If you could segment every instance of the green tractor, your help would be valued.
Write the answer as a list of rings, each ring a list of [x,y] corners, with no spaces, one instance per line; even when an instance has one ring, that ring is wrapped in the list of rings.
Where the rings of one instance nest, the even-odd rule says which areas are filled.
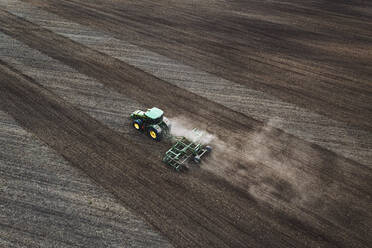
[[[170,127],[170,123],[168,119],[163,116],[163,111],[158,108],[154,107],[146,111],[146,112],[139,110],[134,111],[130,116],[132,120],[132,124],[135,129],[139,131],[144,132],[150,136],[153,140],[160,141],[169,134]]]

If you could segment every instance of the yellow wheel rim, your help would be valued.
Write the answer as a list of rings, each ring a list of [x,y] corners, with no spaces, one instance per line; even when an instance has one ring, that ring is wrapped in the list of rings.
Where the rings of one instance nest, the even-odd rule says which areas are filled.
[[[134,123],[134,125],[135,129],[139,130],[140,128],[140,127],[138,123]]]
[[[156,139],[157,135],[152,129],[150,132],[150,136],[154,139]]]

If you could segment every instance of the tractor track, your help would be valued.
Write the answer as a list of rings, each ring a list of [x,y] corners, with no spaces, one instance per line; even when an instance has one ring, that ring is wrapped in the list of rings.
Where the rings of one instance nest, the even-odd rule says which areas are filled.
[[[37,75],[46,73],[45,64],[40,63],[40,69],[32,68],[33,64],[18,57],[13,64],[14,57],[0,58],[0,107],[13,117],[18,123],[44,142],[73,165],[81,169],[96,182],[110,191],[128,208],[144,218],[177,247],[368,247],[371,241],[369,230],[372,226],[371,207],[372,172],[367,159],[365,164],[358,163],[276,129],[265,127],[261,122],[184,89],[152,75],[147,70],[136,68],[126,61],[107,53],[62,36],[0,9],[0,31],[6,33],[2,37],[16,44],[24,44],[44,54],[30,52],[26,57],[48,58],[43,63],[57,63],[56,70],[62,69],[65,74],[71,74],[70,83],[62,81],[48,87],[48,77]],[[151,142],[136,139],[130,132],[124,132],[115,116],[107,121],[114,112],[114,107],[100,109],[98,102],[90,105],[79,101],[82,95],[75,94],[80,81],[88,85],[82,87],[82,92],[88,92],[87,88],[92,88],[92,101],[98,100],[95,94],[104,96],[107,102],[112,91],[124,109],[122,114],[140,103],[146,106],[158,105],[173,117],[179,112],[213,133],[233,147],[232,153],[212,159],[203,169],[184,174],[176,174],[164,168],[159,160],[150,159],[160,157],[167,143],[151,149]],[[81,14],[105,15],[108,7],[80,5],[74,0],[71,4],[61,0],[61,5],[51,1],[63,10],[70,10],[63,14],[71,19],[72,6],[85,9]],[[361,119],[356,112],[352,124],[362,126],[369,135],[368,114]],[[244,149],[265,151],[265,155],[252,153],[256,157],[252,160],[252,154]],[[112,18],[105,19],[108,28],[117,17],[114,10]],[[346,121],[337,114],[341,112],[326,114],[339,121]],[[143,141],[150,156],[143,157]],[[356,102],[353,108],[365,110],[362,104]],[[71,97],[64,97],[69,89],[72,93]],[[365,89],[362,80],[359,85],[361,90]],[[70,69],[63,68],[59,63],[67,65]],[[93,26],[100,26],[99,22],[93,22]],[[75,82],[73,78],[85,76]],[[109,111],[106,115],[96,111]],[[370,147],[366,137],[367,152]],[[338,112],[342,104],[333,110]],[[49,3],[41,7],[50,8]],[[309,109],[317,108],[312,105]]]

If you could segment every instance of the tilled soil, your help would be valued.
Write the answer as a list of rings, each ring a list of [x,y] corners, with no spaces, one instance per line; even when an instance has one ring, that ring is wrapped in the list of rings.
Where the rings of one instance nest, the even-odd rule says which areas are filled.
[[[187,63],[201,69],[257,90],[264,91],[283,100],[332,118],[352,124],[370,131],[372,117],[370,80],[371,76],[371,3],[367,1],[340,1],[320,0],[302,4],[295,0],[287,1],[224,1],[212,0],[196,2],[180,1],[143,1],[108,1],[98,0],[87,3],[78,1],[39,0],[35,1],[25,0],[47,10],[72,20],[110,32],[135,44]]]
[[[0,110],[0,224],[0,247],[112,247],[173,247],[169,243],[142,220],[130,212],[117,200],[103,188],[97,185],[79,169],[72,166],[51,149],[32,135],[24,130],[8,115]]]
[[[177,247],[368,247],[371,241],[372,213],[371,195],[372,191],[372,173],[370,165],[358,163],[256,120],[246,115],[179,87],[127,63],[48,30],[5,11],[0,11],[0,31],[89,77],[126,98],[131,98],[145,106],[160,106],[171,116],[186,116],[190,123],[196,123],[216,136],[214,155],[207,159],[205,166],[182,174],[173,173],[160,162],[161,154],[170,146],[167,142],[151,145],[151,141],[136,140],[132,134],[123,133],[83,109],[70,99],[62,99],[58,92],[47,88],[21,70],[4,62],[0,63],[0,108],[10,114],[19,124],[44,142],[73,165],[81,169],[94,180],[114,194],[124,205],[140,215]],[[295,96],[291,102],[323,114],[319,107],[325,107],[334,111],[326,116],[345,122],[347,115],[353,125],[360,125],[366,132],[370,132],[369,122],[370,86],[367,80],[369,75],[362,67],[361,80],[354,89],[344,89],[345,82],[327,84],[343,89],[339,92],[332,91],[335,98],[329,98],[330,91],[322,80],[311,86],[316,90],[310,92],[305,83],[299,84],[297,92],[306,93],[302,103]],[[75,1],[51,1],[38,6],[84,23],[92,17],[85,16],[94,13],[96,18],[90,25],[102,28],[103,23],[107,29],[119,36],[117,31],[109,30],[128,18],[132,23],[135,17],[116,15],[116,10],[111,4],[119,6],[122,2],[80,4]],[[215,63],[225,63],[225,76],[241,84],[243,69],[239,71],[240,79],[236,77],[236,61],[219,55]],[[194,57],[197,65],[204,69],[209,69],[202,65],[204,44],[184,55],[183,60],[190,62],[187,57]],[[191,43],[178,32],[176,36],[180,41],[178,53],[170,43],[171,38],[160,41],[170,49],[166,54],[170,51],[177,54]],[[291,91],[273,87],[275,91],[267,91],[274,95],[281,94],[283,100],[288,100]],[[366,114],[352,113],[339,100],[344,98],[352,102],[351,107]],[[139,30],[152,34],[143,24],[137,21]],[[217,18],[216,27],[224,27],[224,18]],[[177,13],[188,6],[175,2],[179,8],[173,10]],[[354,101],[349,98],[361,90],[361,97]],[[82,10],[81,15],[87,19],[80,19],[75,16],[77,9]],[[188,31],[193,37],[197,37],[198,29]],[[212,12],[220,8],[218,3],[210,8]],[[251,2],[260,11],[260,3]],[[319,93],[320,100],[316,100],[314,93]],[[241,48],[238,44],[232,43],[232,47]],[[132,8],[134,3],[128,4],[128,9]],[[219,54],[226,54],[222,48]],[[299,78],[291,78],[298,83]],[[216,29],[223,33],[228,31]]]

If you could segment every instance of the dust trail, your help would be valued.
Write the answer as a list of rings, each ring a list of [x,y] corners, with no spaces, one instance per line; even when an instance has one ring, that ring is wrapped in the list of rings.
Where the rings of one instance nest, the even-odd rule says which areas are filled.
[[[288,154],[293,154],[296,147],[294,140],[285,135],[275,140],[277,128],[281,125],[281,120],[276,118],[269,121],[260,129],[248,134],[242,139],[221,140],[217,139],[212,143],[215,148],[210,160],[207,164],[206,168],[210,170],[217,170],[223,175],[232,178],[232,181],[249,192],[258,199],[269,201],[276,200],[282,202],[291,202],[304,203],[314,198],[315,194],[314,187],[317,184],[315,178],[305,174],[295,163],[292,159],[288,159]]]
[[[313,215],[302,212],[303,208],[319,216],[325,216],[335,223],[351,225],[356,228],[370,225],[368,219],[372,217],[370,209],[370,200],[359,196],[346,190],[342,182],[343,175],[337,172],[345,169],[341,167],[344,162],[337,157],[325,156],[317,149],[278,129],[282,123],[280,119],[272,119],[261,127],[248,133],[234,135],[232,132],[231,137],[221,139],[217,137],[210,144],[213,148],[212,153],[201,163],[201,168],[217,174],[229,181],[235,186],[244,190],[256,199],[258,203],[268,204],[289,214],[294,214],[312,222]],[[357,206],[352,204],[357,202]]]
[[[296,154],[296,148],[295,139],[285,134],[276,132],[281,126],[282,121],[278,118],[271,119],[263,127],[250,133],[245,134],[244,137],[238,135],[227,138],[220,139],[217,135],[203,130],[208,128],[192,122],[184,116],[178,116],[178,117],[170,119],[172,124],[171,134],[175,136],[183,136],[195,142],[199,142],[205,145],[211,145],[213,150],[209,157],[204,159],[200,167],[222,176],[239,187],[245,190],[258,199],[268,201],[276,200],[280,202],[295,202],[301,204],[309,203],[319,197],[318,182],[315,176],[310,176],[301,170],[293,159],[288,159],[289,154]],[[203,134],[199,141],[192,129],[196,127],[202,129]]]
[[[192,141],[195,142],[202,143],[200,144],[207,145],[213,143],[213,141],[217,139],[216,135],[211,134],[206,131],[201,129],[197,126],[193,126],[193,124],[188,120],[184,117],[176,117],[170,119],[172,126],[171,125],[171,130],[170,132],[172,136],[183,136]],[[194,132],[193,131],[194,128],[198,128],[200,132],[200,136]]]
[[[322,197],[325,192],[322,188],[322,184],[317,175],[311,175],[302,170],[303,167],[295,157],[310,156],[312,161],[320,159],[316,152],[310,147],[306,149],[298,149],[298,145],[295,138],[279,131],[282,121],[278,118],[271,119],[261,128],[243,135],[238,134],[222,139],[216,134],[204,131],[208,127],[192,122],[188,118],[182,116],[171,119],[172,126],[171,130],[171,134],[177,136],[184,136],[193,141],[212,146],[213,150],[211,154],[202,161],[201,169],[205,169],[224,177],[235,185],[243,189],[248,192],[257,199],[265,201],[284,203],[291,203],[303,205],[308,205]],[[192,130],[194,127],[202,127],[203,135],[199,142]]]

